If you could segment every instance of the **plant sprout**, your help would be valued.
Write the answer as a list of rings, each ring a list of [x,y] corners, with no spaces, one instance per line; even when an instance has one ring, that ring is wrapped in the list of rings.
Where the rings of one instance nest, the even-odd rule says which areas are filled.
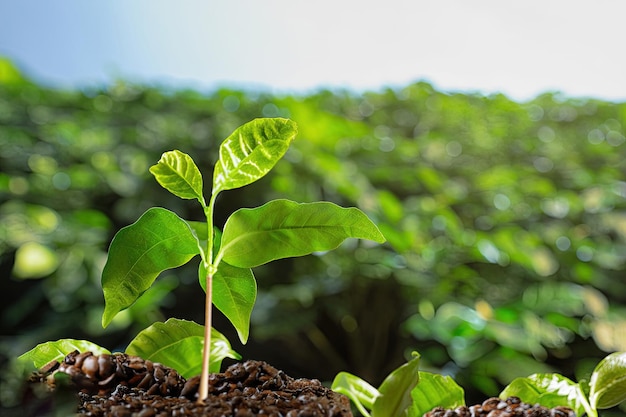
[[[378,389],[357,376],[344,372],[338,373],[330,387],[335,391],[346,395],[364,417],[420,417],[434,408],[454,409],[465,404],[464,391],[453,379],[448,376],[419,371],[419,355],[413,352],[413,358],[390,373]],[[559,374],[553,373],[535,374],[514,380],[498,395],[503,401],[509,397],[517,397],[528,404],[537,404],[550,408],[561,406],[566,406],[574,410],[577,416],[598,417],[598,410],[614,407],[626,400],[626,352],[615,352],[608,355],[598,363],[592,373],[588,384],[584,382],[577,383]]]
[[[221,233],[213,224],[214,205],[220,192],[242,187],[252,183],[266,175],[286,152],[297,133],[296,124],[291,120],[280,118],[254,120],[236,129],[220,146],[218,160],[213,172],[212,191],[207,203],[203,191],[203,178],[191,156],[177,150],[165,152],[157,163],[149,169],[162,187],[182,199],[197,200],[202,207],[206,220],[201,222],[184,220],[169,210],[157,207],[147,210],[135,223],[120,230],[111,242],[108,259],[102,277],[105,305],[102,322],[106,327],[119,312],[133,304],[141,294],[149,288],[162,271],[184,265],[198,254],[201,259],[198,272],[200,283],[206,294],[205,301],[204,345],[202,359],[202,371],[199,392],[199,402],[207,398],[212,318],[212,304],[221,310],[234,326],[242,343],[246,343],[249,332],[250,315],[256,296],[256,282],[251,269],[277,259],[306,255],[314,252],[334,249],[347,238],[367,239],[382,243],[385,239],[378,229],[364,213],[355,208],[343,208],[329,202],[299,203],[287,200],[273,200],[260,207],[239,209],[228,218]]]

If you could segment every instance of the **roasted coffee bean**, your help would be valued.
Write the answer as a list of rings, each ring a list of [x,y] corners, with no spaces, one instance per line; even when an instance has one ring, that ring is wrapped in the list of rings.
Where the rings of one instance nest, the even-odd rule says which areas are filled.
[[[236,409],[234,413],[234,416],[237,417],[253,417],[256,415],[249,409]]]
[[[145,408],[136,414],[137,415],[132,417],[153,417],[157,414],[156,413],[155,409],[150,407],[151,408]]]
[[[136,371],[145,371],[146,367],[145,362],[144,360],[138,357],[134,356],[127,356],[128,358],[126,364],[127,367]]]
[[[40,372],[45,374],[48,373],[55,372],[53,371],[57,370],[60,365],[59,361],[53,360],[40,369]]]
[[[160,386],[158,384],[154,384],[147,390],[147,394],[150,395],[158,395],[160,390]]]
[[[138,388],[146,389],[150,387],[154,381],[153,377],[150,373],[146,373],[143,377],[143,379],[137,385]]]
[[[490,398],[484,401],[481,406],[483,410],[488,411],[490,411],[496,409],[500,403],[500,399],[493,397],[495,398]]]
[[[195,377],[193,377],[186,381],[181,391],[181,396],[186,398],[193,399],[197,396],[197,392],[199,388],[200,379],[199,375]]]
[[[551,413],[551,417],[576,417],[574,411],[567,407],[558,406],[554,408],[553,408]]]
[[[460,417],[470,417],[472,416],[468,408],[464,406],[459,406],[461,407],[458,407],[454,410],[457,416]]]
[[[79,368],[83,366],[82,365],[85,359],[94,355],[93,354],[92,352],[82,352],[84,353],[79,353],[76,355],[71,357],[73,361],[72,365]]]
[[[154,377],[155,381],[160,382],[164,380],[165,376],[165,372],[163,368],[161,367],[156,367],[154,370]]]
[[[98,385],[102,391],[104,389],[109,389],[116,385],[115,378],[116,375],[113,373],[106,378],[99,381],[98,380]]]
[[[115,373],[115,365],[110,355],[106,354],[102,354],[97,357],[98,375],[101,378],[107,378]]]
[[[99,373],[99,364],[98,357],[91,355],[92,356],[85,357],[80,368],[85,375],[89,378],[94,379],[98,377]]]

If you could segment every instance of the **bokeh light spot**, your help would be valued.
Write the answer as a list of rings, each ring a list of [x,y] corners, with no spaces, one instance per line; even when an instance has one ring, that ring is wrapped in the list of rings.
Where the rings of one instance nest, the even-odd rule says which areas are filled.
[[[383,152],[390,152],[394,150],[395,148],[395,141],[391,138],[389,137],[385,137],[380,140],[379,149]]]
[[[540,140],[545,143],[547,143],[551,142],[555,139],[556,135],[553,129],[547,126],[543,126],[538,129],[537,135]]]
[[[271,103],[268,103],[263,106],[262,113],[264,117],[275,117],[279,116],[279,109],[275,104]]]
[[[608,144],[615,147],[619,146],[625,142],[626,138],[621,133],[617,131],[611,130],[606,135],[606,140]]]
[[[570,210],[570,203],[564,198],[557,197],[553,198],[547,199],[542,200],[541,204],[541,208],[544,213],[552,217],[561,219],[567,216]]]
[[[70,188],[71,184],[71,179],[69,175],[63,172],[58,172],[52,176],[52,184],[56,189],[61,190],[66,190]]]
[[[41,278],[55,271],[58,266],[58,258],[55,252],[49,248],[36,242],[28,242],[19,247],[16,252],[13,273],[16,277],[23,278]]]
[[[527,110],[530,119],[535,122],[542,120],[543,117],[545,112],[541,106],[534,104],[530,106],[529,106]]]
[[[536,250],[533,254],[532,262],[534,270],[538,275],[543,276],[549,276],[557,272],[559,267],[559,264],[550,252],[550,251],[544,248],[541,248]]]
[[[234,112],[238,110],[240,106],[240,102],[239,98],[233,95],[228,95],[230,96],[225,97],[222,102],[222,105],[225,110],[229,112]]]
[[[571,240],[567,237],[565,236],[561,236],[557,238],[555,242],[556,246],[559,250],[564,251],[568,250],[571,246]]]
[[[499,193],[494,196],[494,200],[493,202],[496,209],[503,211],[509,209],[511,205],[511,201],[510,201],[509,197],[504,194],[500,193]]]
[[[533,165],[538,172],[545,173],[549,172],[554,168],[554,164],[552,160],[546,157],[538,157],[533,160]]]
[[[456,141],[451,141],[446,144],[446,151],[448,155],[453,157],[457,157],[461,155],[463,150],[462,144]]]
[[[29,157],[28,162],[29,167],[35,172],[39,174],[48,175],[52,175],[57,170],[58,166],[57,162],[53,158],[44,155],[34,154]]]
[[[578,248],[576,252],[576,255],[579,260],[583,262],[589,262],[593,259],[594,253],[594,251],[592,247],[585,245],[583,245]]]
[[[603,132],[598,129],[594,129],[589,132],[587,136],[587,140],[592,144],[596,145],[601,143],[605,140],[605,136]]]
[[[14,177],[9,179],[8,187],[11,192],[16,195],[23,195],[27,193],[29,189],[29,183],[25,178],[21,177]]]

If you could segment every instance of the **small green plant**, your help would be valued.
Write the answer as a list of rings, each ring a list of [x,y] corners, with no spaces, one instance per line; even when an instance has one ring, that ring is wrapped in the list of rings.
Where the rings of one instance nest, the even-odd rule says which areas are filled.
[[[364,213],[355,208],[343,208],[329,202],[299,203],[283,199],[271,201],[257,208],[241,208],[228,217],[222,232],[213,225],[213,215],[216,199],[222,191],[240,188],[256,181],[268,173],[287,151],[297,132],[296,124],[287,118],[255,119],[237,128],[219,147],[219,159],[215,165],[210,198],[205,199],[202,175],[191,157],[177,150],[166,152],[150,170],[160,185],[173,194],[183,199],[197,200],[204,213],[204,221],[186,221],[172,211],[158,207],[149,208],[135,223],[120,230],[112,240],[102,277],[105,306],[101,325],[108,326],[119,312],[131,306],[154,282],[163,271],[181,266],[200,255],[198,274],[201,287],[205,290],[205,327],[192,322],[171,319],[164,323],[158,323],[143,331],[130,343],[126,352],[162,362],[175,368],[184,376],[200,369],[199,402],[207,398],[209,372],[225,357],[237,357],[226,340],[212,328],[212,305],[216,306],[233,324],[242,343],[246,343],[249,333],[250,317],[256,297],[256,282],[251,268],[279,259],[334,249],[347,238],[367,239],[382,243],[385,239],[378,229]],[[74,346],[99,348],[83,341],[62,340],[37,347],[25,355],[38,365],[60,357]],[[196,360],[198,351],[202,352],[201,361]],[[186,363],[176,363],[184,356]]]
[[[528,402],[536,402],[548,407],[566,404],[576,412],[579,417],[585,414],[589,417],[598,417],[598,410],[614,407],[626,400],[626,352],[615,352],[607,356],[597,364],[592,373],[589,381],[581,381],[577,383],[561,375],[553,373],[535,374],[528,377],[514,379],[503,391],[500,397],[517,396]]]
[[[333,381],[332,389],[347,396],[364,417],[420,417],[437,406],[450,409],[465,405],[464,391],[452,378],[442,375],[419,371],[419,355],[415,352],[412,359],[390,373],[378,389],[358,377],[346,372],[339,373]],[[539,404],[545,407],[567,406],[576,412],[577,416],[599,417],[598,410],[614,407],[626,400],[626,352],[616,352],[607,356],[595,367],[588,382],[584,381],[576,383],[561,375],[554,373],[537,374],[513,380],[501,393],[499,397],[504,400],[510,396],[519,397],[524,403]]]
[[[464,405],[464,390],[450,377],[418,370],[420,357],[415,351],[411,360],[397,368],[387,376],[378,389],[359,377],[347,372],[339,372],[333,381],[331,389],[347,396],[364,417],[420,417],[435,407],[453,408]]]

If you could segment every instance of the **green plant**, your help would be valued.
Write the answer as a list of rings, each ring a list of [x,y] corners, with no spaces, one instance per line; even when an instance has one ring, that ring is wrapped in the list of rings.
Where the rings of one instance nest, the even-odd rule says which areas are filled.
[[[154,207],[147,210],[135,223],[120,230],[112,240],[102,277],[105,306],[101,325],[108,326],[119,312],[131,306],[154,282],[161,272],[181,266],[199,255],[201,260],[198,270],[199,281],[205,292],[205,321],[202,337],[197,324],[178,320],[155,324],[141,333],[129,345],[127,352],[149,357],[158,352],[162,363],[169,363],[183,353],[202,351],[199,401],[206,399],[211,363],[219,365],[222,358],[237,356],[219,333],[212,334],[212,305],[216,306],[233,324],[242,343],[246,343],[249,333],[250,317],[256,296],[256,283],[251,268],[279,259],[334,249],[347,238],[369,239],[381,243],[386,239],[363,212],[355,208],[343,208],[329,202],[299,203],[287,200],[273,200],[260,207],[239,209],[228,218],[222,232],[214,226],[213,215],[215,202],[220,192],[245,186],[263,177],[286,152],[297,131],[296,124],[288,119],[275,118],[254,120],[236,129],[220,146],[219,159],[214,169],[211,194],[207,204],[204,194],[202,175],[191,157],[177,150],[167,152],[149,169],[161,186],[179,198],[198,200],[205,216],[205,221],[189,221],[164,208]],[[67,341],[59,341],[36,348],[24,355],[38,363],[56,358],[65,351]],[[184,375],[196,369],[193,352],[179,371]],[[69,346],[83,345],[83,341],[70,341]],[[211,353],[218,351],[217,360],[211,360]]]
[[[370,417],[420,417],[435,407],[454,408],[464,404],[464,391],[451,377],[426,372],[418,371],[420,355],[414,352],[413,358],[393,371],[387,376],[378,389],[359,377],[346,372],[340,372],[333,381],[331,388],[345,395],[352,400],[356,407],[363,416]]]
[[[500,397],[517,396],[528,402],[537,402],[549,407],[566,404],[580,416],[584,413],[589,417],[598,417],[598,409],[605,409],[613,407],[626,400],[626,352],[616,352],[607,356],[598,363],[592,373],[589,381],[581,381],[577,383],[559,374],[554,373],[542,374],[534,374],[528,377],[514,379],[503,391]]]
[[[450,377],[419,371],[419,355],[413,352],[413,358],[390,373],[378,389],[356,376],[346,372],[338,373],[332,384],[332,389],[349,397],[362,415],[368,417],[420,417],[437,406],[450,409],[465,405],[463,389]],[[607,356],[595,367],[588,382],[584,381],[576,383],[557,373],[534,374],[528,377],[514,379],[500,394],[501,400],[513,396],[518,397],[526,403],[539,404],[545,407],[567,406],[574,410],[578,416],[598,417],[598,409],[607,409],[618,405],[626,399],[626,352],[616,352]]]

